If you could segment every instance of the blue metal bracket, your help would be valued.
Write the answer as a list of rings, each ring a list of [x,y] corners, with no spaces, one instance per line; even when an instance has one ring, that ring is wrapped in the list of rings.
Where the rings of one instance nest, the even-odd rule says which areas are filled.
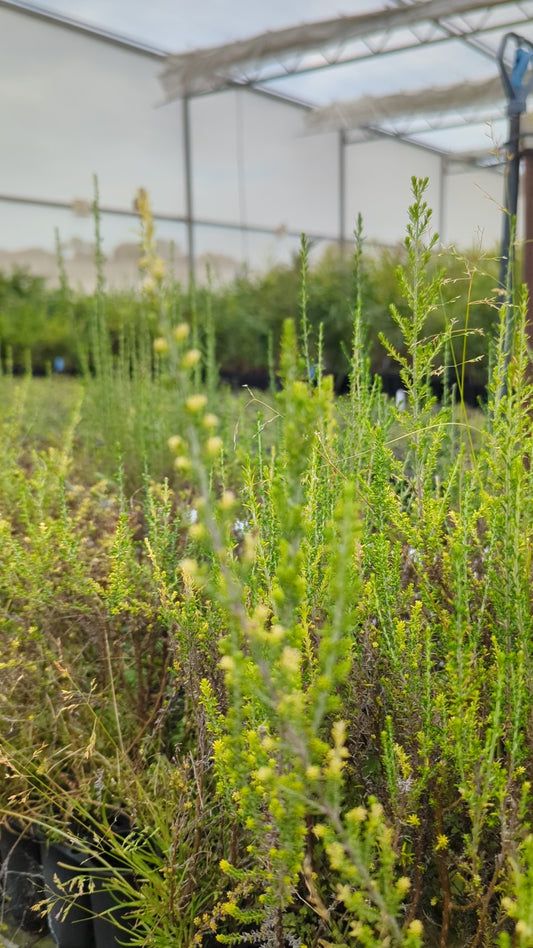
[[[528,71],[533,59],[533,43],[515,33],[511,32],[503,36],[498,55],[498,60],[503,86],[508,102],[508,115],[519,115],[526,111],[526,102],[528,94],[533,90],[533,71],[527,76]],[[506,63],[510,45],[514,45],[515,49],[513,67],[510,71]]]

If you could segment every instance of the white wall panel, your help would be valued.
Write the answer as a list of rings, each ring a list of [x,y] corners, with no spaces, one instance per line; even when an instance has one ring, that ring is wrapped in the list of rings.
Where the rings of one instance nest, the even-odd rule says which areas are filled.
[[[119,48],[86,35],[0,8],[0,133],[1,155],[0,192],[58,200],[91,197],[93,173],[98,175],[101,203],[130,208],[137,188],[143,186],[150,191],[154,207],[161,212],[179,213],[184,211],[183,171],[181,141],[181,109],[179,103],[157,108],[162,96],[157,76],[162,64],[158,60]]]
[[[421,148],[393,140],[382,139],[348,146],[346,152],[347,199],[346,225],[350,234],[356,223],[358,214],[362,213],[364,234],[368,239],[391,245],[404,239],[409,205],[412,203],[411,176],[430,178],[426,198],[433,211],[433,232],[439,231],[440,207],[440,184],[441,160],[439,156]]]
[[[465,172],[457,173],[452,172],[446,175],[446,181],[443,237],[445,243],[454,243],[463,248],[475,247],[493,251],[499,244],[503,225],[502,206],[504,199],[504,176],[493,171],[476,168]]]

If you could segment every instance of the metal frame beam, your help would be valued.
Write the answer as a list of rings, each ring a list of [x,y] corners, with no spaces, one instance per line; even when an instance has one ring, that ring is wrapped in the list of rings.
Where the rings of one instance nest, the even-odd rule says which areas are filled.
[[[164,60],[170,54],[166,51],[114,33],[96,26],[73,19],[64,15],[43,8],[26,0],[0,0],[0,7],[5,9],[60,26],[78,33],[89,35],[97,39],[118,47],[140,53],[155,59]]]
[[[282,74],[261,75],[256,72],[259,64],[271,63],[291,55],[299,56],[337,45],[340,49],[353,39],[367,41],[372,35],[410,28],[423,23],[433,23],[437,28],[441,19],[449,23],[450,19],[483,10],[505,7],[517,0],[427,0],[398,8],[336,18],[270,32],[225,45],[169,56],[160,77],[168,99],[178,98],[185,94],[191,95],[223,88],[229,81],[265,82],[302,72],[302,66],[284,67]],[[338,64],[340,60],[337,55],[328,57],[327,65]],[[256,74],[246,72],[245,65],[250,63]],[[421,45],[418,37],[415,45]],[[313,71],[309,66],[304,71]]]

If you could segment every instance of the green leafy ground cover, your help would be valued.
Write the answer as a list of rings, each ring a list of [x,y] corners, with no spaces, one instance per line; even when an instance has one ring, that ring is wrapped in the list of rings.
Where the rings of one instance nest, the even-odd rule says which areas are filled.
[[[370,367],[360,242],[356,247],[348,394],[337,400],[326,370],[327,328],[316,329],[308,313],[309,276],[303,252],[296,320],[282,323],[279,392],[231,394],[217,381],[216,332],[212,310],[203,325],[173,308],[155,255],[148,205],[142,206],[146,309],[157,323],[110,342],[103,282],[93,300],[85,375],[78,380],[1,377],[0,557],[0,807],[4,816],[15,813],[54,837],[69,838],[81,822],[90,828],[83,844],[91,851],[98,836],[131,871],[112,880],[131,916],[126,927],[135,944],[163,948],[220,942],[284,946],[521,946],[533,945],[531,538],[533,534],[531,391],[525,335],[526,299],[495,311],[487,411],[470,414],[462,400],[473,294],[467,290],[456,303],[462,322],[447,317],[438,332],[433,323],[447,277],[434,268],[424,182],[415,181],[398,287],[403,303],[390,309],[394,332],[381,343],[398,365],[408,402],[403,412],[383,395]],[[437,404],[430,383],[442,366],[450,366],[455,383]],[[116,811],[128,813],[134,827],[124,842],[110,832]],[[513,352],[503,352],[506,316],[513,315]]]

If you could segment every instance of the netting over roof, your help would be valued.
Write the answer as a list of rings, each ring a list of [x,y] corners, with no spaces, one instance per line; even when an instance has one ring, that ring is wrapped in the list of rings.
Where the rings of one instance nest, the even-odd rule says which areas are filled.
[[[164,62],[161,78],[166,100],[199,95],[233,86],[250,87],[321,110],[309,117],[309,131],[338,128],[353,142],[384,135],[415,142],[448,155],[481,156],[482,163],[504,143],[507,131],[506,102],[499,78],[497,55],[503,37],[511,30],[533,42],[533,0],[287,0],[281,7],[248,6],[245,0],[220,0],[216,10],[202,11],[202,0],[191,7],[187,0],[156,0],[149,6],[130,0],[115,0],[114,5],[99,7],[99,26],[72,20],[73,0],[40,0],[41,7],[30,0],[0,0],[0,6],[23,9],[35,16],[54,17],[68,25],[98,33],[100,37],[160,56]],[[238,36],[234,41],[211,45],[198,44],[198,22],[204,22],[209,36]],[[115,32],[119,23],[127,33],[133,21],[143,40],[131,41]],[[331,15],[313,22],[296,22],[323,9]],[[293,15],[295,22],[280,29],[261,30],[261,25],[280,22],[288,23]],[[254,35],[245,36],[251,22],[260,28]],[[196,48],[174,53],[172,47],[192,45]],[[210,26],[217,13],[219,26]],[[162,37],[166,48],[156,48]],[[79,8],[90,10],[90,3]],[[342,15],[331,16],[332,9]]]
[[[367,12],[271,31],[236,42],[168,56],[161,78],[167,98],[201,94],[234,85],[252,86],[298,99],[316,108],[309,121],[310,129],[348,129],[358,137],[382,133],[410,139],[448,153],[469,151],[487,153],[505,133],[506,101],[499,75],[497,55],[503,37],[511,30],[533,41],[533,0],[394,0]]]

